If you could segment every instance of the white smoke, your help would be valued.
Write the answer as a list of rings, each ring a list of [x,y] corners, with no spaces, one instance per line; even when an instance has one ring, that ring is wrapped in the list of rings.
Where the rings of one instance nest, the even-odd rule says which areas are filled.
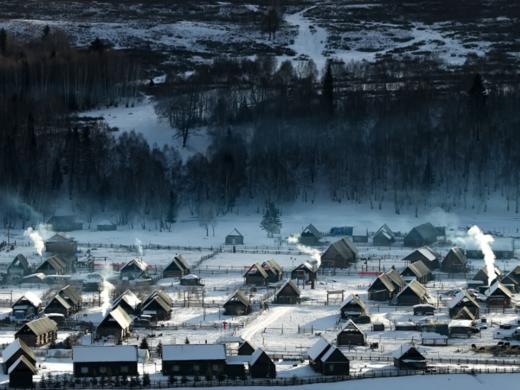
[[[479,247],[483,254],[486,268],[488,276],[488,286],[490,286],[492,281],[496,278],[495,265],[495,261],[496,257],[491,247],[491,243],[495,240],[491,235],[483,233],[477,225],[471,227],[468,231],[468,235]]]
[[[138,238],[135,238],[135,246],[137,251],[139,255],[140,256],[142,257],[144,253],[142,243]]]
[[[321,267],[321,253],[319,250],[304,245],[299,242],[299,235],[290,235],[286,241],[290,244],[296,244],[296,247],[302,252],[309,255],[314,260],[315,260],[317,268]]]
[[[43,253],[45,249],[45,240],[49,238],[54,232],[47,230],[45,225],[39,224],[37,230],[35,230],[31,227],[28,227],[24,232],[24,236],[30,238],[34,246],[35,250],[39,256],[43,256]]]
[[[103,277],[103,288],[100,294],[102,314],[104,318],[111,307],[111,294],[114,289],[114,286]]]

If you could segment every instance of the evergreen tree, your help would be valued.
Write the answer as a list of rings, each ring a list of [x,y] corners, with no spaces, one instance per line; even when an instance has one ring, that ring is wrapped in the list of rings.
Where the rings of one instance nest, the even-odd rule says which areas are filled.
[[[331,62],[329,61],[327,64],[326,70],[323,78],[322,85],[322,97],[323,101],[324,109],[327,114],[332,115],[335,109],[334,104],[335,106],[334,85],[334,78],[333,78]]]
[[[5,55],[7,51],[7,33],[5,29],[3,28],[1,29],[0,30],[0,54]]]
[[[174,191],[170,191],[169,198],[168,208],[166,218],[166,222],[169,224],[173,224],[176,222],[178,205],[177,201],[177,197]]]
[[[267,231],[268,237],[272,237],[275,234],[279,234],[281,229],[282,224],[281,222],[279,209],[275,206],[273,202],[268,202],[266,206],[260,226],[262,230]]]

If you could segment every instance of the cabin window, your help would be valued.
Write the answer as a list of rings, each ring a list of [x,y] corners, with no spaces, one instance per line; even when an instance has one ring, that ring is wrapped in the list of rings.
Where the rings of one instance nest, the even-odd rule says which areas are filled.
[[[200,366],[198,364],[194,364],[193,367],[193,371],[195,372],[199,372],[200,370]]]
[[[128,366],[124,365],[122,366],[121,367],[121,373],[128,373],[129,371],[129,370]]]
[[[87,367],[81,367],[81,371],[80,369],[81,374],[88,374],[89,372],[89,368]]]

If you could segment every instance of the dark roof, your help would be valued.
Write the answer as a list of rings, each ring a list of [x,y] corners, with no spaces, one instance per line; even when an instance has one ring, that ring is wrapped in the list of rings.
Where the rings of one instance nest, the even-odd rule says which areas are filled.
[[[415,230],[423,239],[427,240],[431,240],[435,241],[437,237],[437,233],[438,233],[435,227],[430,223],[425,223],[414,227],[412,230],[416,229]]]
[[[28,271],[29,269],[29,265],[26,257],[22,254],[18,254],[9,265],[8,268],[9,269],[14,266],[16,266],[20,265],[24,270],[24,271]]]
[[[139,269],[144,272],[147,270],[148,265],[143,260],[138,258],[135,258],[131,260],[121,268],[120,272],[133,265],[134,265]]]
[[[385,224],[384,224],[376,231],[375,236],[383,235],[384,236],[389,240],[393,241],[394,239],[395,241],[395,235],[391,229]]]
[[[292,272],[299,270],[305,270],[311,272],[317,272],[317,266],[308,262],[305,262],[301,264],[294,268]]]
[[[460,304],[461,303],[470,303],[476,307],[479,308],[480,306],[476,300],[467,290],[463,290],[461,289],[447,304],[450,309]]]
[[[348,305],[353,305],[358,306],[365,311],[366,311],[366,306],[365,304],[357,294],[355,294],[347,297],[343,303],[341,305],[341,309]]]
[[[232,231],[226,236],[238,236],[243,237],[243,235],[235,228],[234,227],[233,231]]]
[[[458,312],[453,316],[453,319],[459,319],[474,320],[476,319],[474,314],[469,310],[467,306],[462,306]]]
[[[66,265],[65,263],[60,257],[56,256],[53,256],[48,258],[41,264],[40,265],[35,272],[36,273],[46,264],[48,264],[51,268],[55,270],[55,271],[62,272],[66,269]]]
[[[257,272],[265,279],[266,279],[269,277],[267,273],[263,267],[258,263],[254,263],[256,264],[251,265],[244,275],[245,276],[251,273],[251,274]]]
[[[312,235],[318,239],[319,239],[323,236],[313,224],[309,224],[302,232],[302,234],[308,234]]]
[[[335,249],[340,256],[346,259],[351,259],[352,256],[356,257],[358,253],[357,249],[353,243],[350,239],[346,237],[342,237],[342,238],[332,243],[329,248],[331,247]],[[329,250],[328,248],[325,253]]]
[[[171,305],[170,305],[161,297],[162,296],[157,294],[152,297],[151,298],[146,300],[144,304],[142,306],[142,310],[144,310],[154,302],[156,302],[163,310],[167,312],[171,311]]]
[[[81,294],[75,289],[71,286],[67,285],[61,289],[58,293],[60,295],[66,299],[67,299],[71,301],[73,305],[79,306],[81,304],[82,300]]]
[[[45,241],[48,242],[67,242],[74,241],[73,239],[69,238],[66,237],[60,234],[56,234],[49,239]]]
[[[236,290],[226,301],[224,304],[225,305],[231,301],[235,301],[236,300],[243,304],[243,305],[248,306],[250,305],[250,301],[246,294],[242,291],[240,290]]]
[[[440,254],[428,246],[424,246],[422,247],[417,249],[413,251],[403,259],[405,260],[416,261],[425,259],[431,262],[438,260],[442,259],[441,258]]]
[[[147,302],[154,299],[157,296],[161,299],[170,307],[173,305],[173,301],[167,293],[161,290],[155,290],[143,301],[143,306],[147,305]]]
[[[35,366],[23,355],[22,355],[9,367],[8,371],[8,375],[15,371],[20,367],[25,367],[30,370],[33,374],[37,374],[37,370]]]
[[[188,271],[190,267],[188,263],[185,258],[181,255],[176,255],[172,260],[168,266],[166,267],[167,269],[173,266],[182,271]]]
[[[488,297],[494,296],[498,293],[502,293],[502,295],[504,295],[509,298],[512,298],[513,295],[511,291],[499,281],[496,281],[486,290],[485,295]]]
[[[56,322],[51,319],[47,317],[42,317],[31,321],[22,326],[22,327],[18,332],[26,327],[30,329],[35,335],[42,335],[52,331],[57,331],[57,326]]]
[[[51,299],[47,305],[47,307],[53,303],[55,301],[65,308],[67,310],[71,308],[71,305],[58,293]]]
[[[451,253],[451,255],[454,259],[458,260],[460,264],[465,265],[467,262],[467,258],[466,256],[461,249],[462,248],[456,247],[452,247],[445,258],[446,259]]]

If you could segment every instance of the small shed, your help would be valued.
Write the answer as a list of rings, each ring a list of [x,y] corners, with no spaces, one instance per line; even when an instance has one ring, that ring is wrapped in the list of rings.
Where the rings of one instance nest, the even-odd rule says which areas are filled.
[[[406,268],[401,272],[401,275],[405,281],[413,280],[414,279],[421,283],[425,284],[433,279],[433,275],[430,269],[420,260],[413,263],[408,264]]]
[[[113,223],[109,221],[103,221],[97,224],[97,230],[100,231],[116,231],[117,229],[117,224]]]
[[[124,339],[130,335],[130,328],[132,321],[128,314],[124,310],[120,305],[110,311],[104,318],[96,328],[96,338],[99,339],[105,337],[111,338],[116,342],[120,342]]]
[[[249,373],[252,378],[276,378],[276,366],[272,360],[263,349],[257,348],[250,357],[249,362]]]
[[[460,247],[452,247],[442,262],[441,267],[441,271],[449,273],[464,273],[467,271],[468,261],[466,256]]]
[[[178,277],[182,277],[182,276],[190,274],[190,267],[186,259],[181,255],[176,255],[168,265],[163,271],[163,278]]]
[[[34,364],[30,361],[24,356],[20,356],[8,369],[9,381],[9,387],[14,388],[33,388],[33,376],[37,374],[37,370]]]
[[[418,261],[422,261],[430,270],[434,270],[439,268],[441,263],[442,258],[439,253],[428,246],[424,246],[415,250],[405,257],[404,256],[404,260],[413,263]]]
[[[410,231],[404,238],[404,245],[408,247],[419,247],[432,244],[437,241],[438,232],[434,226],[430,223],[426,223],[413,227]]]
[[[421,345],[428,346],[447,346],[448,344],[448,336],[433,332],[422,332],[421,335]]]
[[[73,367],[74,377],[106,377],[129,376],[138,376],[138,350],[136,345],[107,345],[99,346],[90,345],[88,346],[79,346],[73,347],[72,352]]]
[[[301,244],[308,246],[316,246],[320,244],[320,241],[322,237],[322,235],[316,228],[313,224],[310,224],[303,230],[298,239]]]
[[[391,246],[395,241],[395,235],[392,230],[387,226],[389,225],[384,224],[378,229],[374,235],[373,240],[373,245],[376,246]]]
[[[473,324],[473,320],[457,320],[453,319],[448,325],[449,329],[449,337],[456,338],[469,338],[473,335],[479,331]]]
[[[413,280],[409,283],[403,288],[396,298],[396,304],[401,305],[409,306],[410,305],[415,305],[419,304],[428,303],[428,295],[427,290],[419,281]]]
[[[20,338],[28,347],[38,347],[53,343],[57,337],[57,323],[54,321],[47,317],[41,317],[24,324],[15,334],[15,338]]]
[[[129,281],[145,278],[146,276],[146,272],[148,268],[148,264],[143,260],[139,258],[134,258],[126,264],[120,269],[120,274],[119,276],[120,280]]]
[[[355,321],[359,323],[369,323],[370,319],[367,308],[365,304],[357,294],[353,294],[348,296],[340,306],[340,313],[342,319],[350,319]]]
[[[404,344],[395,351],[392,355],[395,367],[399,369],[410,370],[419,370],[426,369],[427,363],[425,356],[412,344]]]
[[[358,327],[354,321],[349,320],[343,327],[337,335],[336,341],[337,346],[361,346],[366,345],[366,336],[364,332]]]
[[[162,371],[163,375],[176,377],[191,376],[218,377],[225,373],[226,357],[225,346],[222,344],[176,344],[174,345],[167,345],[163,346],[162,359]]]
[[[413,306],[413,312],[414,316],[433,316],[435,313],[435,308],[433,305],[429,304],[418,304]]]
[[[247,296],[244,292],[240,290],[236,290],[228,299],[223,306],[224,310],[224,314],[227,315],[237,316],[250,314],[252,310],[251,302]]]
[[[321,262],[323,268],[347,268],[358,259],[358,251],[353,242],[347,237],[343,237],[330,245],[321,256]]]
[[[352,241],[355,243],[368,243],[368,238],[369,236],[368,231],[369,230],[361,228],[355,227],[353,229],[352,237]]]
[[[225,238],[225,244],[228,245],[244,245],[244,236],[235,228],[233,231],[228,234]]]
[[[299,289],[292,280],[288,279],[275,294],[274,302],[278,304],[296,304],[300,302],[300,297],[301,293]]]
[[[205,285],[204,284],[199,276],[191,273],[183,276],[180,279],[180,285],[183,286],[196,286],[200,287]]]

